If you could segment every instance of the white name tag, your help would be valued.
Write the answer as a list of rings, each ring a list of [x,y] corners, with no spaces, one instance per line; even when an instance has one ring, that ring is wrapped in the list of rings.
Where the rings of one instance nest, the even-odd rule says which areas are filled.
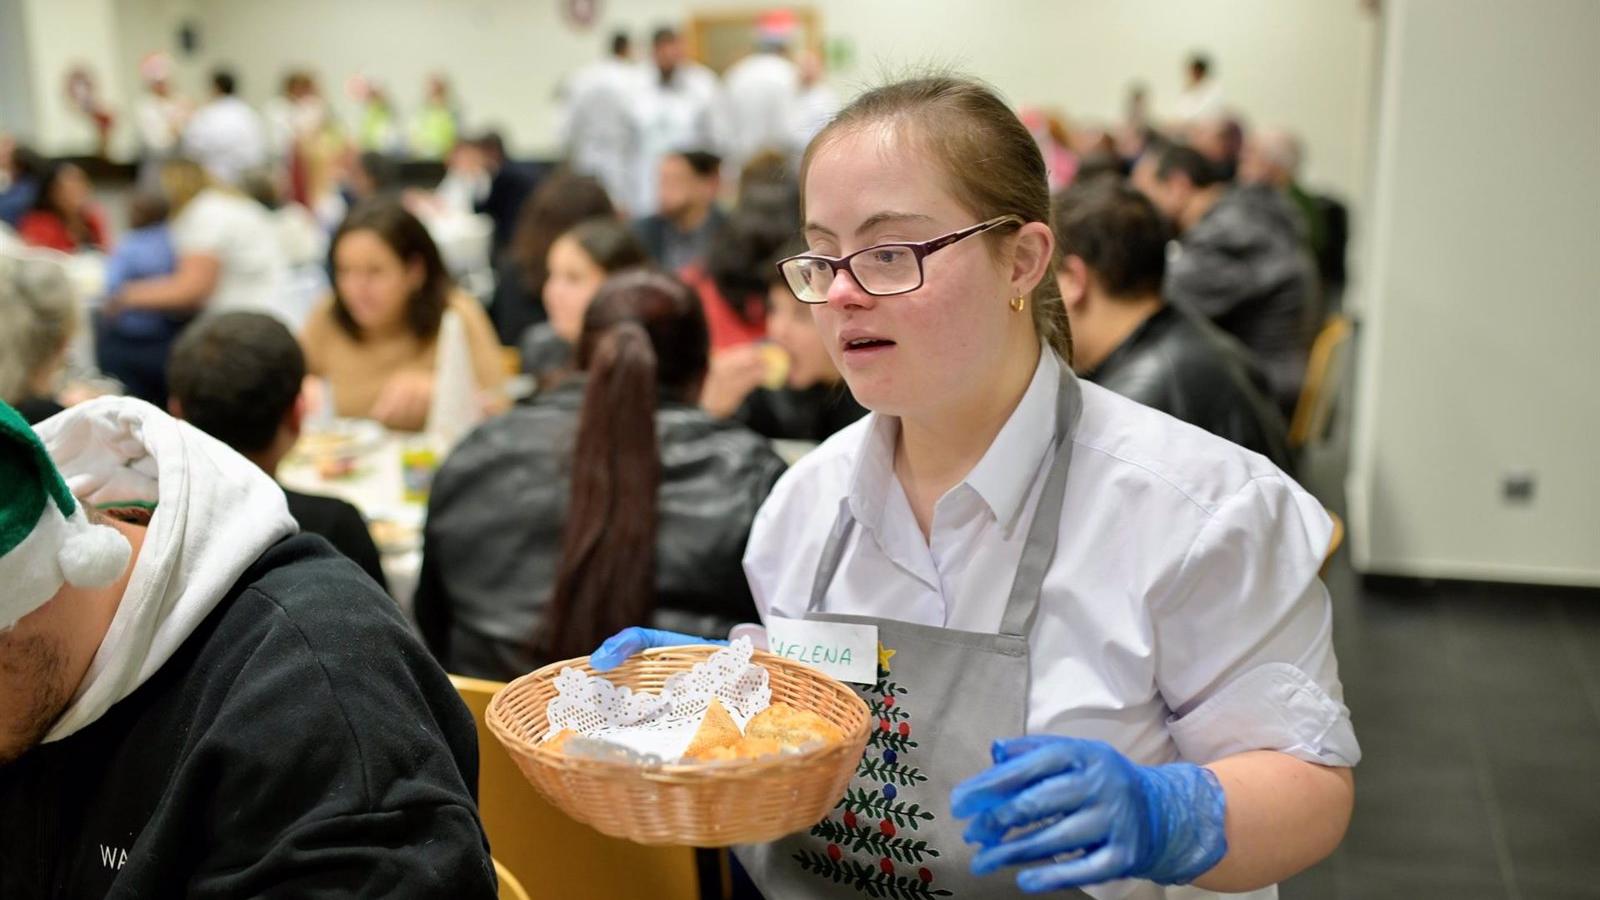
[[[870,685],[876,682],[878,631],[876,625],[778,618],[770,616],[766,624],[769,651],[784,658],[810,665],[841,681]]]

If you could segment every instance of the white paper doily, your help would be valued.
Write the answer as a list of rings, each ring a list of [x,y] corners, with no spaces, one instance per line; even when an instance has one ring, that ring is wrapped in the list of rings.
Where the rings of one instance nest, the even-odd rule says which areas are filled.
[[[614,685],[609,680],[571,668],[562,670],[554,680],[559,694],[546,706],[550,729],[544,740],[564,729],[626,748],[644,756],[667,760],[678,759],[692,739],[713,697],[717,697],[742,729],[750,718],[770,706],[771,694],[767,669],[751,662],[753,651],[749,638],[739,638],[690,669],[669,677],[659,695]]]

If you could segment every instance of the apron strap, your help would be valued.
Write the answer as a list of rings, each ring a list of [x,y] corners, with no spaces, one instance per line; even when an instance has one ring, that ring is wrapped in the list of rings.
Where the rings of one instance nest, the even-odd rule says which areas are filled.
[[[808,613],[821,612],[824,597],[836,573],[855,523],[849,508],[848,500],[841,500],[840,508],[822,552],[816,572],[807,609]]]
[[[1044,577],[1054,557],[1075,432],[1082,412],[1081,386],[1066,363],[1057,358],[1060,374],[1056,412],[1055,449],[1051,466],[1032,520],[1001,623],[1000,634],[1027,636],[1037,612]],[[835,576],[855,523],[847,501],[841,501],[840,508],[820,558],[807,608],[808,612],[820,612],[828,589]]]
[[[1045,576],[1053,560],[1059,536],[1061,514],[1072,455],[1074,437],[1082,410],[1081,386],[1067,365],[1060,361],[1060,378],[1057,401],[1054,457],[1032,519],[1001,623],[1000,633],[1025,637],[1030,634],[1036,616]]]

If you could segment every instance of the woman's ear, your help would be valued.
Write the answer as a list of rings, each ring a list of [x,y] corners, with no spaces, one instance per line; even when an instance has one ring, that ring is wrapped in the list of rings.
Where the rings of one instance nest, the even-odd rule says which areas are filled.
[[[1017,233],[1011,260],[1010,284],[1013,296],[1027,296],[1048,275],[1054,252],[1054,237],[1049,227],[1040,222],[1031,222],[1023,225]]]
[[[427,269],[421,258],[408,261],[406,268],[406,280],[408,292],[413,293],[421,289],[427,280]]]
[[[1086,265],[1080,256],[1064,256],[1055,273],[1065,306],[1070,310],[1080,309],[1088,299],[1089,285],[1089,275]]]

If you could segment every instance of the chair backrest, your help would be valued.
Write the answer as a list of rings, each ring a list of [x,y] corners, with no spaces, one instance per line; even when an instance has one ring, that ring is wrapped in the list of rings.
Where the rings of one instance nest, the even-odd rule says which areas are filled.
[[[1325,434],[1335,397],[1344,378],[1344,371],[1352,329],[1350,319],[1340,314],[1329,318],[1314,340],[1309,357],[1301,393],[1292,417],[1288,433],[1288,443],[1291,449],[1299,449]]]
[[[532,900],[526,889],[511,871],[497,859],[492,859],[498,882],[498,900]]]
[[[1326,511],[1332,521],[1333,528],[1328,548],[1325,552],[1322,564],[1319,570],[1319,576],[1325,577],[1332,559],[1344,541],[1345,535],[1345,525],[1341,517],[1330,509]]]
[[[451,675],[456,688],[475,718],[479,741],[479,773],[478,794],[480,813],[494,858],[522,885],[528,885],[539,897],[559,897],[568,900],[596,900],[647,895],[656,900],[697,900],[701,897],[696,857],[693,848],[644,846],[600,834],[552,807],[522,775],[506,751],[486,726],[485,712],[500,683]],[[502,880],[501,898],[516,897],[507,893]]]
[[[515,376],[522,373],[523,363],[520,348],[511,346],[501,346],[500,351],[500,361],[504,373],[509,376]]]

